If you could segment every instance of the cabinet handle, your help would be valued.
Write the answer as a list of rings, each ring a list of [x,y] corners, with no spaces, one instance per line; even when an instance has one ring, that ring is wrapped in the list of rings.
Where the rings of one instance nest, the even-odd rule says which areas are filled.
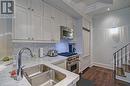
[[[28,40],[30,40],[30,37],[28,37]]]
[[[56,18],[52,16],[51,15],[51,19],[55,20],[54,19]]]
[[[30,10],[30,8],[27,9]]]
[[[31,10],[34,11],[34,9]]]
[[[54,42],[55,40],[54,39],[50,40]]]

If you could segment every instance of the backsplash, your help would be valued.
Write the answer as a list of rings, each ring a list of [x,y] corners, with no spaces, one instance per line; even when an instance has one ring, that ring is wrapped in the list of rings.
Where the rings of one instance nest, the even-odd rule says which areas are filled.
[[[70,42],[67,40],[61,40],[60,42],[56,44],[56,50],[59,52],[57,53],[68,52],[69,50],[68,44]]]
[[[44,44],[40,43],[42,44],[36,43],[13,43],[13,55],[16,56],[20,50],[21,49],[25,47],[30,48],[32,51],[34,55],[35,53],[36,57],[40,55],[38,55],[39,49],[39,48],[43,48],[44,55],[45,54],[47,54],[48,50],[53,49],[55,49],[55,44],[50,44],[52,43],[48,44],[44,43],[46,44],[42,43]],[[25,50],[24,56],[30,56],[28,55],[27,55],[26,51]]]
[[[45,55],[47,54],[48,50],[52,49],[56,49],[58,52],[59,53],[64,52],[68,52],[69,51],[68,48],[68,41],[66,40],[62,40],[56,44],[50,43],[13,43],[13,56],[15,56],[16,57],[18,53],[22,48],[26,47],[31,49],[34,55],[35,54],[37,58],[39,55],[39,48],[43,48],[43,51]],[[30,55],[27,55],[29,54],[25,51],[23,55],[27,57],[29,56],[30,57]]]

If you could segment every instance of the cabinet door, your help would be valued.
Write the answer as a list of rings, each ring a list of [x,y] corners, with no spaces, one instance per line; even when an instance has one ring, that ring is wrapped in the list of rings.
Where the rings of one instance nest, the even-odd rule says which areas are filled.
[[[57,24],[56,19],[51,19],[51,31],[52,39],[51,37],[52,41],[59,41],[60,39],[60,29],[58,25]]]
[[[31,32],[30,36],[31,36],[33,40],[42,40],[42,17],[38,15],[32,14],[31,17],[32,15],[31,19],[31,23],[30,34]]]
[[[83,56],[89,56],[90,54],[90,32],[89,32],[85,30],[83,30],[83,49],[84,47],[83,52]]]
[[[60,27],[61,25],[61,12],[60,11],[56,9],[55,12],[55,21],[57,26]]]
[[[50,41],[52,38],[51,31],[52,33],[51,28],[51,19],[49,18],[45,18],[44,16],[43,23],[43,33],[44,37],[43,35],[44,39],[45,40],[46,40]]]
[[[67,23],[66,19],[67,19],[66,15],[62,12],[61,11],[59,16],[60,20],[60,25],[63,26],[67,26],[67,24],[65,23]]]
[[[73,28],[73,21],[72,17],[68,16],[67,17],[67,27],[71,28],[72,30]]]
[[[64,61],[61,61],[54,63],[53,64],[61,68],[66,69],[66,60],[62,60]]]
[[[81,58],[80,59],[80,71],[83,71],[84,70],[91,65],[90,61],[91,63],[90,56],[86,56]]]
[[[60,21],[58,13],[60,12],[56,9],[53,9],[52,14],[53,17],[51,19],[51,27],[52,25],[51,29],[52,27],[52,33],[53,37],[52,35],[52,40],[57,41],[61,40],[60,39],[60,23],[59,19]]]
[[[14,39],[28,39],[28,25],[27,27],[28,23],[28,13],[26,9],[16,6],[16,19],[14,21],[14,32],[13,30],[14,34]]]
[[[49,5],[45,3],[44,4],[44,17],[47,18],[51,18],[51,9],[50,5]]]
[[[34,15],[35,14],[42,16],[43,14],[43,1],[41,0],[31,0],[31,12],[32,10]]]
[[[57,19],[61,19],[59,18],[60,14],[57,16],[58,9],[57,11],[57,9],[52,7],[49,5],[45,3],[44,4],[44,23],[43,21],[44,25],[44,32],[45,30],[44,34],[44,38],[45,40],[54,41],[59,41],[60,39],[60,27],[61,23],[60,25],[61,22],[59,20],[59,23]]]
[[[44,16],[48,18],[55,18],[55,11],[57,9],[45,3],[44,4]]]

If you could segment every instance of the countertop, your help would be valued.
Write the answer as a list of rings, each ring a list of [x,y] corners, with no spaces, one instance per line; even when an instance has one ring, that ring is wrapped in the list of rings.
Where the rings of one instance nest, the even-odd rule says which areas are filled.
[[[30,58],[25,60],[25,58],[22,62],[22,64],[26,67],[24,68],[29,67],[40,64],[44,64],[55,70],[57,70],[62,73],[66,75],[66,78],[61,81],[55,85],[53,86],[70,86],[75,83],[79,80],[79,75],[76,74],[61,68],[56,66],[51,63],[53,63],[64,60],[65,60],[69,57],[60,56],[54,57],[46,57],[48,56],[41,58]],[[6,64],[0,64],[0,86],[31,86],[30,84],[24,76],[23,79],[21,81],[17,81],[11,78],[9,73],[12,69],[13,71],[13,67],[12,65],[14,64],[11,64],[7,66],[4,65]]]

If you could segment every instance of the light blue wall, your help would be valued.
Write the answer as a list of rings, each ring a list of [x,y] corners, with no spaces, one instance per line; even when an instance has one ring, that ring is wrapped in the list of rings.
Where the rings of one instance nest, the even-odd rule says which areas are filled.
[[[95,63],[99,63],[110,68],[114,67],[113,66],[113,54],[114,50],[118,49],[118,48],[123,46],[124,44],[128,43],[128,42],[130,39],[130,8],[124,8],[126,9],[122,9],[110,12],[107,12],[103,14],[98,15],[93,17],[93,50],[92,48],[93,54],[93,60]],[[124,34],[123,32],[121,33],[125,35],[123,36],[122,36],[121,40],[119,42],[115,42],[113,39],[112,35],[109,32],[109,30],[113,27],[121,27],[123,26],[125,27],[124,32],[125,30]]]
[[[56,49],[58,52],[59,53],[65,52],[69,52],[68,42],[69,43],[67,40],[62,40],[56,44]]]

